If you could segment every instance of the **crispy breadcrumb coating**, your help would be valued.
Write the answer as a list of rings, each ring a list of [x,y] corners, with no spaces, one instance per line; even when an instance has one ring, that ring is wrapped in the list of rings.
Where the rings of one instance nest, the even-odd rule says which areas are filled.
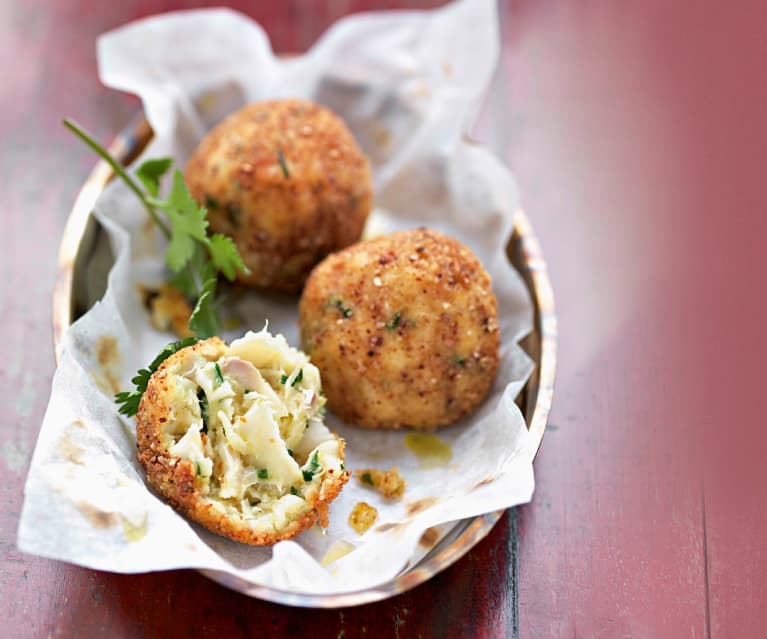
[[[429,229],[415,229],[365,241],[331,255],[315,268],[306,284],[299,306],[299,320],[303,347],[321,371],[329,408],[348,423],[371,428],[399,428],[434,429],[454,422],[475,410],[492,388],[499,362],[499,337],[497,304],[489,275],[472,251],[456,240]]]
[[[189,320],[192,313],[192,307],[184,295],[176,288],[168,284],[163,284],[155,295],[150,296],[148,300],[151,323],[155,329],[165,331],[172,331],[181,339],[194,335],[189,328]]]
[[[246,544],[264,545],[291,538],[317,521],[326,526],[328,507],[350,476],[343,466],[344,441],[327,431],[320,419],[319,373],[302,352],[290,348],[281,336],[274,337],[264,332],[252,333],[228,346],[221,340],[213,337],[183,349],[169,357],[152,376],[140,403],[137,419],[138,456],[151,486],[175,508],[213,532]]]
[[[239,279],[249,285],[290,292],[298,292],[313,267],[328,254],[351,244],[359,239],[372,205],[372,181],[369,163],[343,121],[323,106],[305,100],[283,99],[250,104],[223,120],[203,139],[186,166],[185,179],[193,196],[208,208],[211,230],[231,236],[250,271],[250,275],[238,274]]]

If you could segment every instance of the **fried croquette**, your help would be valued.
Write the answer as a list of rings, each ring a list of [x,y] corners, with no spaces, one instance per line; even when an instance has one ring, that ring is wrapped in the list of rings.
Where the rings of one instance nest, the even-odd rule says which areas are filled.
[[[349,472],[344,469],[344,442],[325,427],[321,417],[324,401],[320,392],[320,374],[304,353],[290,347],[281,335],[273,336],[265,331],[250,333],[228,346],[215,336],[172,354],[152,376],[139,405],[137,417],[138,456],[151,486],[175,508],[213,532],[246,544],[265,545],[291,538],[318,520],[326,526],[328,506],[348,480]]]
[[[185,178],[192,195],[208,208],[211,230],[231,236],[251,273],[238,275],[241,282],[254,286],[288,292],[298,292],[312,268],[328,254],[351,244],[359,239],[372,205],[372,181],[369,163],[342,120],[324,107],[305,100],[285,99],[250,104],[223,120],[203,139],[186,166]]]
[[[348,423],[370,428],[397,428],[434,429],[455,422],[477,408],[492,387],[499,363],[499,335],[496,300],[489,275],[476,257],[464,244],[433,230],[421,229],[397,232],[358,244],[330,256],[315,268],[305,286],[299,306],[299,320],[303,347],[321,371],[329,408]]]

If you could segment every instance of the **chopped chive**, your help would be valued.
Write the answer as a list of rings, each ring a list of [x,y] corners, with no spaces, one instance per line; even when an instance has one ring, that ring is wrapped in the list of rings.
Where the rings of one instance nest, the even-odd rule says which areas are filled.
[[[372,476],[369,472],[364,472],[361,476],[362,481],[372,486],[374,485],[374,482]]]
[[[465,359],[460,357],[456,356],[453,360],[456,365],[462,368],[465,367]]]
[[[278,161],[283,173],[284,178],[286,179],[290,178],[290,174],[284,154],[282,149],[278,147],[277,153]]]
[[[390,321],[385,323],[385,327],[390,330],[396,329],[400,323],[401,317],[399,313],[400,312],[396,312]]]
[[[300,369],[298,373],[291,383],[291,387],[295,387],[296,384],[302,380],[303,376],[303,369]],[[285,385],[289,379],[289,375],[283,374],[280,379],[280,384]]]
[[[293,458],[295,457],[293,450],[288,448],[287,451],[289,455]]]
[[[224,383],[224,379],[219,365],[217,361],[215,364],[215,368],[216,378],[220,385]]]
[[[304,481],[311,481],[314,476],[320,468],[318,457],[318,453],[319,452],[315,451],[309,463],[309,468],[302,470]]]
[[[334,308],[338,310],[344,318],[348,318],[352,316],[352,309],[349,307],[345,307],[342,300],[333,296],[328,299],[328,307]]]
[[[299,493],[297,489],[293,486],[291,486],[290,489],[290,494],[295,496],[299,496]]]
[[[195,462],[196,474],[198,476],[202,476],[202,474],[200,466],[198,462]]]
[[[206,433],[208,432],[208,426],[207,422],[208,418],[208,402],[204,391],[201,387],[197,394],[198,404],[199,402],[200,411],[202,419],[202,427],[201,432]]]
[[[340,470],[344,471],[345,470],[345,466],[343,462],[341,463],[340,464]]]
[[[259,479],[268,479],[268,470],[264,468],[265,469],[260,469],[257,471],[257,475]]]

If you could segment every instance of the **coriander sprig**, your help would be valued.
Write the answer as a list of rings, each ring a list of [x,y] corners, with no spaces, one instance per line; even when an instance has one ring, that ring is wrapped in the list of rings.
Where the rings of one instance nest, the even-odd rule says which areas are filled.
[[[166,266],[174,273],[170,283],[195,303],[188,326],[200,339],[219,334],[220,326],[215,295],[219,272],[232,282],[238,272],[249,273],[232,239],[219,233],[208,235],[207,208],[195,201],[184,181],[182,172],[174,169],[171,188],[166,198],[160,197],[160,182],[174,164],[170,157],[146,160],[136,170],[137,182],[116,159],[87,132],[72,120],[66,118],[63,123],[111,166],[114,171],[136,195],[151,218],[169,241],[165,255]]]
[[[111,156],[108,151],[97,142],[81,127],[71,119],[65,118],[62,123],[83,141],[103,159],[107,162],[114,171],[139,198],[147,212],[168,239],[170,236],[170,231],[166,225],[159,217],[154,209],[146,199],[144,194],[141,189],[118,161]],[[167,171],[173,160],[166,159],[170,162],[163,172]]]
[[[132,416],[137,413],[141,399],[146,389],[151,376],[167,358],[176,352],[199,341],[197,337],[190,337],[185,339],[168,344],[149,365],[148,368],[139,370],[138,373],[131,381],[135,386],[135,390],[131,391],[120,392],[115,395],[116,403],[120,405],[119,412],[127,416]]]

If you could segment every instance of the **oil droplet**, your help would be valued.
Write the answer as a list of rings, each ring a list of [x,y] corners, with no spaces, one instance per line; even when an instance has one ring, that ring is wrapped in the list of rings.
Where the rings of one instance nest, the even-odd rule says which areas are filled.
[[[148,521],[146,513],[144,513],[138,524],[123,515],[120,516],[122,526],[125,538],[130,542],[135,542],[139,541],[146,536],[148,527]]]
[[[341,540],[332,544],[320,562],[323,567],[325,567],[352,552],[356,548],[352,543]]]
[[[434,468],[445,465],[452,459],[452,450],[450,445],[433,434],[417,432],[411,432],[406,435],[404,440],[407,448],[417,456],[421,468]]]

